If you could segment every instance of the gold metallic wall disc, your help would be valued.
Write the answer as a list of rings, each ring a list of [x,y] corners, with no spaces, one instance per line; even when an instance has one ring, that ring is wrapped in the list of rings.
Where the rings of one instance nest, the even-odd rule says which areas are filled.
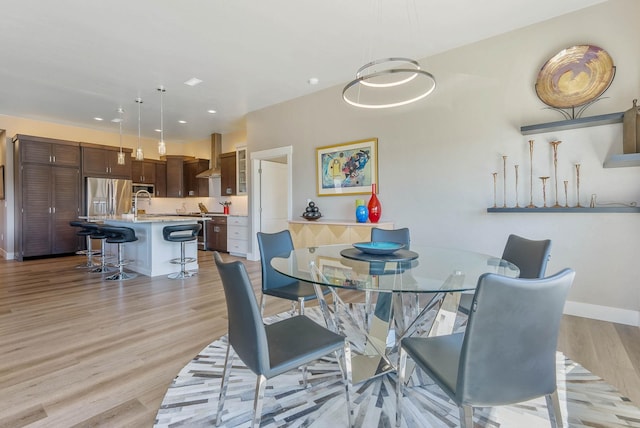
[[[538,97],[546,104],[555,108],[569,108],[584,105],[596,99],[604,93],[611,83],[615,74],[615,69],[612,58],[605,50],[593,45],[578,45],[562,50],[546,62],[539,72],[535,86]]]

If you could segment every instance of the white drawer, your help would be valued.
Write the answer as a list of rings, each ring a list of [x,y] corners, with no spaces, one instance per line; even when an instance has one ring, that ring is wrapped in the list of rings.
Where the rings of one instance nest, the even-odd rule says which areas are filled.
[[[248,217],[246,216],[228,216],[227,221],[228,226],[234,225],[243,226],[248,226]]]
[[[228,239],[232,239],[247,240],[248,238],[248,229],[247,227],[235,226],[228,226],[227,233],[227,237]]]
[[[227,244],[227,251],[230,253],[247,254],[248,245],[246,240],[245,240],[228,239]]]

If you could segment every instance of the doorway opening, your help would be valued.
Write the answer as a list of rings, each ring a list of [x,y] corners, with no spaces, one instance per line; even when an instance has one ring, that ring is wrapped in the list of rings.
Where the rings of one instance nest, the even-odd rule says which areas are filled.
[[[257,232],[264,232],[271,233],[288,228],[288,222],[292,217],[292,184],[293,180],[292,165],[292,146],[283,147],[250,153],[251,167],[251,188],[250,209],[252,222],[251,233],[251,249],[246,259],[255,260],[260,259],[256,236]]]

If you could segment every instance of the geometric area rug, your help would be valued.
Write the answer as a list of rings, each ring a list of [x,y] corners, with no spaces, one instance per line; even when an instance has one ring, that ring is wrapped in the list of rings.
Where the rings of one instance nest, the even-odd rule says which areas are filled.
[[[323,427],[336,428],[348,426],[344,390],[339,369],[335,358],[326,357],[307,366],[307,388],[303,389],[301,371],[294,370],[268,380],[263,405],[261,427]],[[180,371],[168,389],[157,415],[154,427],[208,427],[215,426],[218,397],[228,338],[224,336],[206,347]],[[610,385],[558,352],[556,360],[558,391],[564,427],[640,427],[640,408],[623,396]],[[396,377],[392,372],[355,385],[351,389],[355,427],[395,427]],[[402,427],[459,427],[459,417],[457,408],[438,387],[427,379],[426,385],[405,387]],[[544,397],[515,405],[474,409],[474,426],[479,427],[513,427],[521,428],[550,426]],[[220,427],[248,427],[251,421],[256,376],[236,357],[233,364]],[[306,308],[305,315],[323,324],[318,308]],[[269,323],[285,318],[288,314],[280,314],[265,320]]]

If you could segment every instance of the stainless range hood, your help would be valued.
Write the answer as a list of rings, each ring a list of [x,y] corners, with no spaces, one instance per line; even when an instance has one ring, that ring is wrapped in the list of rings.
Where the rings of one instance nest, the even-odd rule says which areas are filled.
[[[222,148],[222,135],[214,132],[211,136],[211,145],[210,164],[210,168],[196,175],[197,178],[208,178],[219,177],[221,176],[220,163],[220,155]]]

